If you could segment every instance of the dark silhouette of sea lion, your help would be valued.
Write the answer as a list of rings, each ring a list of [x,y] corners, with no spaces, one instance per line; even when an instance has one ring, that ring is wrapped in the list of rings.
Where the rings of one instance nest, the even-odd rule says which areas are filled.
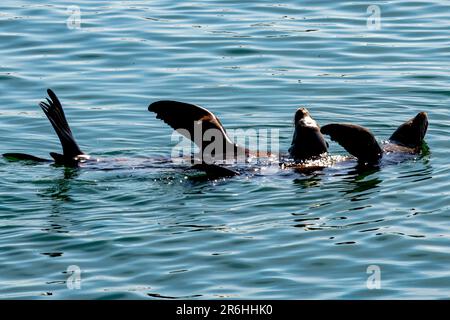
[[[420,112],[413,118],[407,121],[397,128],[395,132],[390,137],[388,142],[380,146],[372,133],[367,129],[361,126],[353,124],[338,123],[328,124],[321,128],[322,133],[330,136],[332,140],[337,142],[352,155],[355,156],[360,164],[377,165],[382,158],[384,154],[391,153],[402,153],[415,154],[420,152],[428,126],[428,118],[426,112]]]

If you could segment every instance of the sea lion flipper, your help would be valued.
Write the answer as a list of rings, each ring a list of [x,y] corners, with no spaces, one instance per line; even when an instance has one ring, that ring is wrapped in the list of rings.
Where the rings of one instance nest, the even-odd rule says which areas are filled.
[[[51,162],[51,160],[40,158],[32,155],[20,153],[6,153],[2,155],[5,158],[9,160],[16,161],[14,160],[21,161],[25,161],[44,162]]]
[[[420,112],[413,118],[400,125],[392,135],[389,140],[393,142],[404,146],[413,148],[417,148],[421,146],[427,130],[428,126],[428,118],[426,112]]]
[[[210,132],[215,135],[216,139],[219,137],[223,140],[223,147],[236,147],[227,134],[226,131],[220,121],[213,113],[206,109],[196,105],[175,101],[164,100],[152,103],[148,108],[149,111],[157,114],[157,118],[162,120],[175,130],[195,143],[202,151],[206,145],[203,140],[205,132],[211,129],[214,129]]]
[[[54,159],[55,163],[59,164],[67,162],[66,160],[65,162],[65,159],[64,155],[62,155],[58,153],[53,152],[49,152],[50,156]]]
[[[197,164],[192,166],[192,168],[197,170],[204,171],[209,179],[215,179],[229,177],[240,175],[238,172],[228,168],[221,166],[213,164],[201,163],[202,164]]]
[[[46,91],[51,99],[46,98],[46,101],[39,102],[39,105],[42,109],[52,125],[60,140],[63,149],[64,157],[68,159],[84,154],[79,147],[75,140],[65,116],[62,106],[59,100],[55,94],[50,88]]]
[[[367,129],[361,126],[352,124],[346,124],[334,123],[326,125],[321,128],[322,133],[330,136],[332,140],[338,142],[344,149],[357,158],[361,163],[377,163],[381,157],[383,152],[373,134]]]

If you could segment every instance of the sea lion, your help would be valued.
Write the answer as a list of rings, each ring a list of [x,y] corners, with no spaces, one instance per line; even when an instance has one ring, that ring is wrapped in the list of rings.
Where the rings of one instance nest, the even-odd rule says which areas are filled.
[[[106,164],[112,161],[106,161],[106,159],[100,159],[94,158],[82,151],[76,141],[65,116],[62,105],[54,92],[50,89],[47,90],[49,98],[39,103],[39,105],[47,117],[55,131],[61,143],[63,154],[52,152],[50,154],[53,160],[44,159],[32,155],[21,153],[6,153],[2,156],[10,160],[20,160],[36,162],[53,162],[58,165],[63,165],[69,167],[79,167],[80,165],[87,166],[104,170],[109,170],[110,166],[106,165],[102,166],[92,166],[100,162]],[[238,173],[232,170],[212,164],[202,164],[204,165],[194,166],[191,168],[206,172],[207,176],[212,178],[223,177],[238,175]],[[149,163],[148,159],[143,159],[141,167],[153,166],[161,161],[159,160]],[[124,159],[113,159],[124,163]],[[132,167],[136,167],[135,162]],[[114,164],[112,167],[115,168]]]
[[[337,123],[327,124],[320,129],[322,133],[330,136],[332,140],[338,142],[347,151],[352,155],[357,158],[359,163],[365,165],[378,165],[384,155],[395,153],[416,154],[420,152],[428,126],[428,118],[426,112],[420,112],[413,118],[400,125],[391,136],[388,141],[380,146],[372,133],[367,129],[361,126],[353,124]]]
[[[181,134],[192,141],[199,147],[200,151],[196,157],[199,157],[203,163],[210,163],[210,161],[226,161],[230,159],[239,159],[240,156],[261,158],[264,157],[277,157],[279,161],[284,161],[297,163],[297,169],[301,166],[299,163],[325,156],[326,154],[328,145],[320,131],[320,128],[311,116],[306,108],[299,108],[296,112],[294,117],[295,127],[291,145],[289,149],[289,157],[285,157],[268,152],[256,150],[250,150],[244,147],[238,145],[231,141],[218,117],[208,110],[199,106],[187,103],[175,101],[164,100],[155,102],[149,105],[148,111],[156,113],[156,118],[162,120]],[[219,146],[220,151],[213,154],[212,156],[206,152],[211,141],[205,141],[204,136],[210,130],[216,131],[214,143]]]

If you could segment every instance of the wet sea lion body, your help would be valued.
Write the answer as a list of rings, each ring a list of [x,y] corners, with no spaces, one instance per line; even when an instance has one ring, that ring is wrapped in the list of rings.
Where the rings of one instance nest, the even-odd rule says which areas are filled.
[[[271,152],[256,150],[251,150],[233,143],[219,119],[211,112],[203,107],[178,101],[163,100],[152,103],[147,109],[151,112],[156,113],[156,117],[162,120],[182,135],[196,144],[201,151],[195,157],[201,161],[195,167],[200,168],[206,164],[217,163],[226,163],[235,160],[241,164],[240,160],[270,158],[269,163],[275,162],[284,167],[294,168],[298,171],[326,168],[323,164],[319,165],[315,161],[319,159],[326,159],[328,144],[323,136],[317,123],[311,116],[306,108],[299,108],[296,112],[294,117],[295,127],[290,148],[287,154],[275,154]],[[212,155],[207,151],[211,141],[204,138],[208,131],[216,132],[214,141],[215,145],[219,146]],[[246,169],[253,170],[252,166]],[[237,176],[239,171],[234,170]]]
[[[401,125],[392,135],[387,143],[379,144],[373,134],[367,129],[359,125],[334,123],[326,125],[321,128],[311,116],[306,108],[299,108],[296,112],[294,117],[295,127],[288,155],[279,155],[269,154],[269,156],[275,156],[281,168],[291,169],[301,173],[309,173],[333,166],[337,163],[352,161],[352,157],[328,155],[328,144],[322,134],[330,135],[331,139],[338,142],[354,157],[358,159],[358,166],[373,167],[385,163],[401,161],[408,158],[406,155],[416,155],[420,153],[428,125],[428,120],[426,112],[419,112],[417,116]],[[213,128],[219,132],[217,139],[221,140],[220,145],[228,145],[231,152],[219,156],[218,160],[234,158],[236,150],[244,150],[245,157],[256,156],[267,156],[267,154],[260,154],[256,151],[249,150],[232,143],[220,121],[215,115],[206,109],[195,105],[174,101],[158,101],[149,106],[149,111],[157,114],[157,118],[162,120],[185,136],[189,138],[203,151],[205,141],[193,139],[193,124],[200,125],[204,128],[209,129]]]

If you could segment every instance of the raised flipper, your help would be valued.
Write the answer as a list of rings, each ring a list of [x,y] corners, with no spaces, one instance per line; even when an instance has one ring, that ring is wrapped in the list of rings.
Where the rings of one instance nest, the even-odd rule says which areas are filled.
[[[397,144],[412,148],[417,148],[421,147],[424,138],[428,127],[428,118],[426,112],[420,112],[413,118],[404,123],[396,129],[396,130],[392,135],[389,140]]]
[[[381,148],[372,133],[364,127],[352,124],[327,124],[320,129],[322,133],[330,136],[332,140],[337,142],[347,151],[352,155],[358,158],[359,162],[373,164],[377,163],[382,156],[383,152]]]
[[[42,109],[52,125],[61,142],[63,151],[63,155],[55,153],[50,153],[57,163],[65,163],[69,164],[77,161],[77,157],[84,154],[79,147],[75,140],[65,116],[61,103],[55,94],[50,88],[47,92],[50,98],[40,103],[39,105]]]
[[[235,176],[240,175],[238,172],[218,165],[213,164],[201,163],[202,164],[197,164],[191,167],[194,169],[201,170],[199,171],[204,171],[209,179],[216,179]]]
[[[8,160],[15,161],[24,161],[43,162],[51,162],[51,160],[40,158],[32,155],[20,153],[6,153],[2,155]]]
[[[219,119],[211,112],[206,109],[196,105],[174,101],[158,101],[151,104],[148,108],[149,111],[157,114],[157,118],[162,120],[178,132],[195,143],[200,149],[203,156],[207,156],[207,153],[213,149],[207,146],[213,143],[217,147],[212,154],[213,157],[222,154],[232,153],[226,157],[235,156],[239,152],[245,155],[248,155],[248,150],[238,146],[231,141]],[[213,137],[212,142],[203,140],[210,140],[205,136]]]

